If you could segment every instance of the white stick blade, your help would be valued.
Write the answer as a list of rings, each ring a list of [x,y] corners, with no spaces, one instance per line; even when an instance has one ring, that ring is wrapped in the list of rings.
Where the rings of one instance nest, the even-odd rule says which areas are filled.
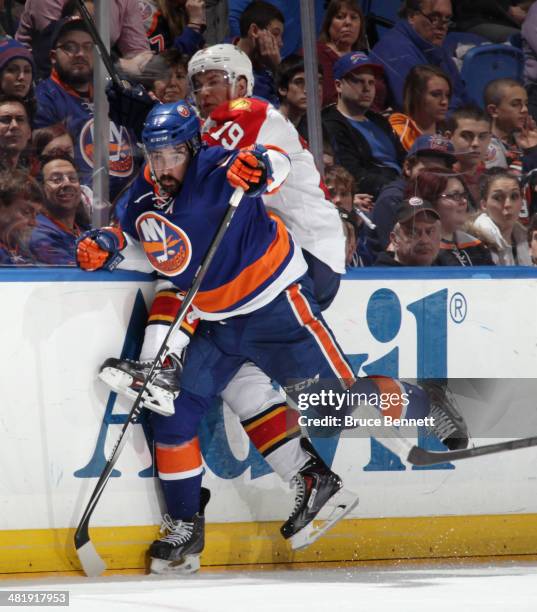
[[[106,565],[101,558],[92,542],[88,541],[76,551],[85,574],[89,577],[96,577],[101,575],[106,568]]]

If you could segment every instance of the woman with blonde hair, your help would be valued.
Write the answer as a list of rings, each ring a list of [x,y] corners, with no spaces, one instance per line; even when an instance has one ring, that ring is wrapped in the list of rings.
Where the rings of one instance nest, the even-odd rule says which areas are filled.
[[[451,83],[447,74],[438,67],[430,65],[419,65],[412,68],[405,80],[403,99],[404,113],[393,113],[389,118],[390,124],[399,137],[404,148],[408,151],[418,136],[423,135],[433,135],[439,133],[447,114],[452,91]]]

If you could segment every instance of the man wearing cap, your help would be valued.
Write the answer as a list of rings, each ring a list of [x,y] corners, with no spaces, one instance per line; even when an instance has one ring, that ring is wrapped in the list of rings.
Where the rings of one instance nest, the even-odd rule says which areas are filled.
[[[351,52],[342,56],[334,65],[334,74],[336,89],[338,93],[338,103],[324,109],[322,113],[323,129],[333,148],[336,162],[344,167],[354,177],[358,191],[376,197],[382,187],[394,179],[400,174],[405,152],[387,120],[370,109],[375,97],[375,77],[382,73],[382,68],[370,60],[366,53],[360,52]]]
[[[441,231],[440,217],[432,205],[420,198],[415,197],[403,201],[397,213],[397,222],[390,235],[393,251],[382,251],[374,265],[384,267],[425,266],[438,265],[436,261],[440,249]]]
[[[447,139],[437,135],[423,135],[418,137],[411,147],[403,164],[402,175],[384,187],[375,202],[371,217],[375,229],[366,228],[363,246],[366,253],[364,260],[366,264],[373,265],[378,255],[390,244],[390,234],[396,222],[396,214],[404,195],[405,189],[408,181],[416,177],[421,170],[433,166],[444,166],[451,169],[456,161],[454,145]]]
[[[93,108],[93,42],[83,19],[70,17],[60,21],[52,39],[52,49],[50,53],[52,68],[51,76],[39,84],[37,88],[38,109],[35,120],[35,128],[41,128],[64,121],[75,143],[75,161],[83,184],[90,185],[94,171]],[[112,198],[128,183],[135,173],[135,138],[125,127],[117,126],[111,121],[109,142],[110,158],[109,168],[110,180],[110,194]]]
[[[371,52],[371,59],[383,66],[392,99],[392,105],[398,110],[403,110],[403,90],[406,77],[413,66],[430,64],[440,67],[450,78],[453,88],[449,109],[457,108],[462,104],[470,102],[457,68],[445,45],[445,41],[452,16],[452,7],[451,0],[404,0],[399,12],[400,18],[393,28],[384,33]]]

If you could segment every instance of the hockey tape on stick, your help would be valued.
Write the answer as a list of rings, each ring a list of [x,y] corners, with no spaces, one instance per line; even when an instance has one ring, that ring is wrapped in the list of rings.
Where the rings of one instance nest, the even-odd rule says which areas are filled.
[[[168,351],[168,342],[170,337],[180,326],[200,287],[203,280],[244,193],[241,188],[236,188],[230,198],[226,212],[211,243],[203,260],[195,273],[192,283],[173,322],[168,331],[152,364],[146,379],[140,390],[108,460],[90,497],[74,536],[74,541],[77,554],[83,569],[87,576],[94,577],[99,575],[106,569],[106,565],[98,553],[89,536],[89,522],[92,514],[107,483],[114,467],[127,440],[125,434],[129,426],[137,420],[142,410],[142,400],[147,388],[153,381],[160,369]]]

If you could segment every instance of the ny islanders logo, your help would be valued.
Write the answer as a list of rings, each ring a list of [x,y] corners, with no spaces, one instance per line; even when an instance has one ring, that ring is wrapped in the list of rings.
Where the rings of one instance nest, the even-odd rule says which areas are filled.
[[[155,270],[167,276],[175,276],[180,274],[186,269],[190,262],[192,254],[192,249],[190,241],[186,233],[180,228],[156,212],[145,212],[136,220],[136,227],[141,243],[150,263]]]
[[[110,122],[109,153],[109,172],[111,176],[123,178],[129,177],[133,173],[134,167],[134,158],[133,154],[134,148],[131,138],[127,129],[122,126],[117,126],[112,122]],[[93,168],[95,151],[94,142],[94,121],[92,117],[86,123],[81,130],[78,143],[83,160],[89,166]]]

